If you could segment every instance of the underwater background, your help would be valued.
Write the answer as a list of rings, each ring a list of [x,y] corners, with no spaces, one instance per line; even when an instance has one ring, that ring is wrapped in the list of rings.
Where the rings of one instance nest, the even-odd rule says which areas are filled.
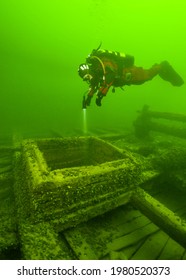
[[[83,129],[82,97],[89,86],[81,80],[77,72],[79,64],[83,63],[88,55],[94,49],[102,42],[101,48],[116,51],[123,52],[135,56],[135,65],[149,68],[155,63],[167,60],[181,76],[185,81],[186,73],[185,63],[186,59],[186,42],[185,38],[186,22],[185,12],[186,4],[184,0],[171,1],[167,0],[158,0],[154,1],[144,0],[139,1],[111,0],[74,0],[70,1],[54,0],[34,0],[30,1],[22,0],[6,0],[0,2],[0,52],[1,56],[0,71],[0,133],[5,134],[19,131],[28,135],[42,135],[51,130],[62,132]],[[173,87],[170,83],[163,81],[159,76],[151,81],[139,86],[126,86],[123,92],[119,87],[114,94],[110,89],[101,107],[97,107],[94,99],[87,111],[87,130],[98,129],[133,129],[133,122],[136,118],[137,110],[141,110],[144,104],[149,105],[151,110],[186,114],[186,99],[185,84],[181,87]]]

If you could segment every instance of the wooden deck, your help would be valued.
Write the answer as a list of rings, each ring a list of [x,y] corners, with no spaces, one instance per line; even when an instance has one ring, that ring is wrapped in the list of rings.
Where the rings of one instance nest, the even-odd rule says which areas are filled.
[[[171,238],[163,231],[154,224],[138,210],[134,209],[129,205],[125,206],[122,206],[102,216],[91,220],[86,223],[82,224],[75,228],[65,231],[64,234],[71,247],[72,247],[79,259],[130,259],[140,260],[171,259],[178,260],[186,258],[186,249]],[[176,201],[171,199],[176,196],[178,198],[178,193],[174,194],[171,191],[167,196],[167,190],[165,190],[153,195],[171,206],[172,210],[179,214],[182,217],[186,218],[186,206],[184,198],[180,194],[180,199]]]

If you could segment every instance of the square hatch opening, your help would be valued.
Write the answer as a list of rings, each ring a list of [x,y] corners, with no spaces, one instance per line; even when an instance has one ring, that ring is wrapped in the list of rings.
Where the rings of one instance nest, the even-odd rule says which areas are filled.
[[[45,160],[47,165],[51,170],[67,168],[78,167],[83,166],[98,165],[103,163],[112,161],[124,158],[123,153],[118,149],[109,143],[95,137],[67,137],[69,138],[52,139],[38,140],[37,145]]]

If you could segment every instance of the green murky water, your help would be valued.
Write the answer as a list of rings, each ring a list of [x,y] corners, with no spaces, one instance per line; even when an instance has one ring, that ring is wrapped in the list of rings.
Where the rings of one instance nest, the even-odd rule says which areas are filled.
[[[127,53],[135,56],[135,65],[147,68],[154,64],[167,59],[184,79],[186,75],[185,64],[185,50],[186,46],[185,35],[186,22],[185,15],[186,2],[182,0],[171,2],[167,0],[163,1],[153,1],[143,0],[139,1],[107,0],[84,0],[80,1],[42,0],[25,1],[21,0],[10,0],[1,2],[0,6],[0,50],[1,56],[0,73],[1,77],[0,90],[0,121],[1,133],[6,133],[15,129],[28,134],[46,132],[51,129],[59,131],[69,131],[83,128],[82,97],[87,88],[87,84],[80,79],[77,73],[78,65],[84,62],[88,54],[102,42],[102,48]],[[87,129],[125,127],[131,129],[133,121],[136,117],[136,111],[142,108],[143,104],[148,104],[152,110],[186,113],[185,104],[186,100],[185,85],[177,89],[158,77],[152,81],[140,86],[126,86],[124,91],[117,89],[115,93],[109,92],[101,108],[97,107],[93,101],[87,112]]]

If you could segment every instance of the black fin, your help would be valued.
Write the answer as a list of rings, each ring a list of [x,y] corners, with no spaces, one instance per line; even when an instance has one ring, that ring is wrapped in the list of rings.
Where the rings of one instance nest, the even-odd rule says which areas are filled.
[[[184,80],[182,78],[172,67],[167,61],[163,61],[161,64],[161,69],[159,73],[159,76],[163,79],[170,82],[173,86],[178,86],[178,87],[184,84]]]

